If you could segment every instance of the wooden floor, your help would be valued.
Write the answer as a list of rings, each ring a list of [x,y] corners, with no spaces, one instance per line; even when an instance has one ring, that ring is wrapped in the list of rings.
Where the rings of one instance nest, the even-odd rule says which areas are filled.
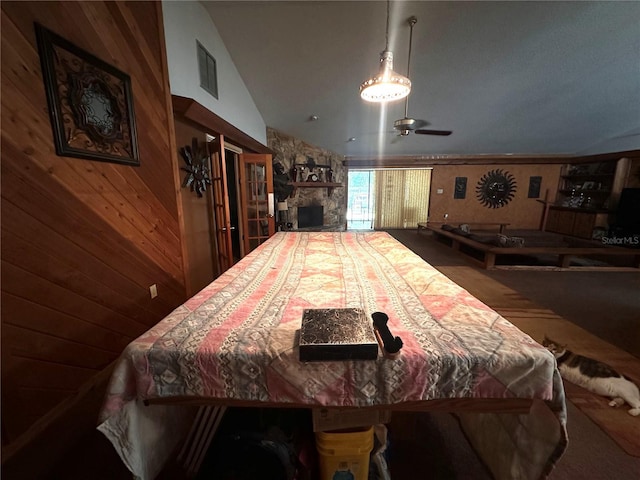
[[[640,359],[595,336],[583,328],[562,318],[551,310],[539,306],[506,285],[493,279],[482,270],[472,265],[460,264],[434,266],[452,280],[499,313],[523,331],[540,343],[545,335],[569,343],[572,350],[606,362],[633,379],[640,379]],[[630,455],[640,457],[640,419],[634,418],[627,414],[625,409],[615,409],[608,406],[608,400],[593,394],[577,386],[568,384],[566,388],[567,398],[611,436]],[[437,245],[434,239],[421,235],[423,240],[415,240],[414,233],[404,232],[392,232],[397,238],[418,253],[422,242],[433,242],[430,246],[433,252],[447,247]],[[549,272],[548,275],[575,275],[568,272]],[[638,311],[638,322],[636,326],[640,329],[640,311]],[[610,318],[602,318],[603,322],[614,321]],[[556,292],[560,296],[566,292]]]
[[[545,335],[555,339],[570,339],[571,349],[605,362],[632,378],[640,378],[640,359],[602,340],[580,327],[565,320],[550,310],[541,308],[505,285],[488,278],[477,271],[463,267],[442,267],[443,273],[495,310],[508,320],[540,343]],[[627,453],[640,457],[640,422],[626,414],[626,410],[612,408],[608,406],[608,401],[577,386],[569,384],[565,388],[567,396],[575,405],[615,439]]]
[[[640,359],[608,343],[576,324],[563,319],[549,308],[543,308],[507,285],[494,279],[485,271],[473,265],[444,245],[438,245],[422,233],[419,237],[414,230],[397,234],[398,238],[424,258],[450,278],[538,341],[546,334],[568,341],[574,351],[583,352],[609,363],[629,376],[640,379]],[[469,471],[478,473],[473,478],[485,478],[486,474],[475,458],[448,458],[445,446],[458,439],[448,437],[455,434],[451,420],[443,417],[436,419],[437,428],[423,418],[416,420],[409,416],[402,414],[393,419],[395,428],[405,429],[407,433],[395,448],[404,451],[407,461],[400,466],[396,465],[394,478],[413,478],[411,472],[415,472],[415,464],[424,466],[427,458],[432,462],[467,462]],[[104,436],[94,430],[87,433],[74,452],[61,460],[47,478],[110,480],[131,479],[130,475]],[[608,407],[606,400],[569,384],[566,389],[569,400],[611,436],[628,454],[640,457],[640,419],[629,416],[625,410]],[[422,440],[427,431],[437,436],[443,444],[439,447],[425,446]],[[174,464],[162,474],[161,479],[179,479],[180,475]],[[555,275],[576,275],[556,271]],[[445,475],[437,478],[455,478]]]

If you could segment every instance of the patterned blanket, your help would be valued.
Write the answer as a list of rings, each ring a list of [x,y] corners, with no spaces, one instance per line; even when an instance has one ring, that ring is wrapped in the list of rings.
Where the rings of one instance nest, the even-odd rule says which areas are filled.
[[[130,471],[142,478],[154,478],[184,430],[188,413],[179,406],[143,406],[144,399],[179,397],[202,397],[310,406],[371,406],[454,398],[535,398],[530,414],[460,414],[461,422],[472,443],[497,478],[545,478],[566,447],[566,415],[563,386],[552,355],[524,333],[385,233],[323,232],[279,232],[127,347],[117,364],[100,417],[99,429],[110,439]],[[388,314],[391,331],[403,340],[402,354],[395,361],[380,356],[376,361],[299,362],[297,337],[304,308],[362,308],[369,313],[380,311]]]

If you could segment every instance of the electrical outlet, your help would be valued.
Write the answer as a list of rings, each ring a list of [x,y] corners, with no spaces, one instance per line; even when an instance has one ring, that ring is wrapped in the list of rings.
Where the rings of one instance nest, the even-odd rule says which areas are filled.
[[[438,194],[443,194],[443,189],[439,188],[436,190],[437,195]]]
[[[158,285],[154,284],[149,287],[149,290],[151,298],[152,299],[158,297],[157,286]]]

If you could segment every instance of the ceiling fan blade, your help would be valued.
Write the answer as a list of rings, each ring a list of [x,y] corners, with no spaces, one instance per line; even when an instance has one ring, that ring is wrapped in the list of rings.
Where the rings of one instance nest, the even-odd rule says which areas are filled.
[[[414,131],[414,133],[419,134],[433,135],[442,136],[447,136],[452,134],[452,131],[438,130],[422,129],[418,129]]]

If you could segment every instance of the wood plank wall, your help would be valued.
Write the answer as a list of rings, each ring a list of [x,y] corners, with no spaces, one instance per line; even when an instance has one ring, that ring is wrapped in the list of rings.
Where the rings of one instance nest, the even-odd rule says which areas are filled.
[[[1,2],[2,72],[1,203],[2,409],[2,445],[10,443],[42,417],[70,397],[117,358],[127,344],[186,300],[176,179],[176,157],[160,3],[154,2]],[[34,20],[131,76],[141,165],[137,167],[56,156],[34,30]],[[157,284],[159,296],[152,300],[148,291],[151,284]]]

